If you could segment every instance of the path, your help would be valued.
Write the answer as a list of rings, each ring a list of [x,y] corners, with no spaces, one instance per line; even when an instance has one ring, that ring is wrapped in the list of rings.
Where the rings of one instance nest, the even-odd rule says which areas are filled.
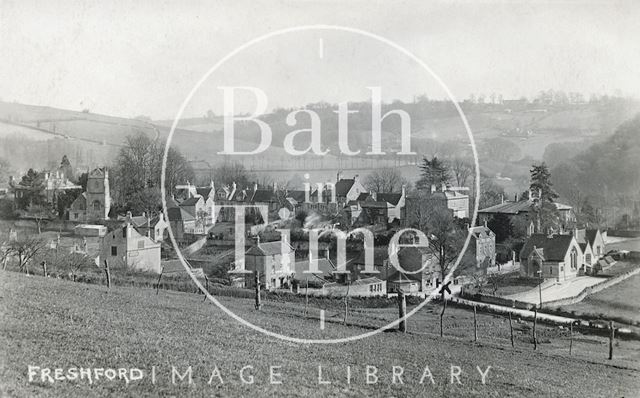
[[[589,276],[580,276],[566,281],[560,282],[542,289],[542,303],[546,302],[576,296],[586,288],[593,285],[603,282],[606,279]],[[507,296],[505,298],[534,304],[538,304],[540,301],[540,292],[538,286],[528,291]]]

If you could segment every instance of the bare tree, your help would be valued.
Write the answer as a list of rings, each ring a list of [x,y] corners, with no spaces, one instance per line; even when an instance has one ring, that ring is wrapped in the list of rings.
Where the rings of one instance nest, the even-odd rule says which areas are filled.
[[[27,237],[17,240],[11,243],[11,252],[18,257],[18,264],[20,272],[24,272],[28,273],[28,263],[40,252],[46,248],[47,242],[38,236],[27,236]]]
[[[384,168],[372,172],[372,173],[367,176],[364,182],[364,186],[368,189],[374,192],[382,192],[386,193],[391,192],[399,192],[403,185],[408,185],[408,181],[403,177],[397,169],[389,168]]]
[[[454,178],[456,182],[457,186],[462,187],[466,186],[467,181],[473,172],[474,168],[470,163],[463,159],[458,158],[454,158],[450,163],[450,167]]]

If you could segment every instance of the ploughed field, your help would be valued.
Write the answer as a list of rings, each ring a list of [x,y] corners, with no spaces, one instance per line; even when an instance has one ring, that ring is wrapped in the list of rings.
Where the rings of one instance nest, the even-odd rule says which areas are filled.
[[[538,325],[540,344],[535,352],[530,342],[531,324],[514,319],[515,349],[510,346],[508,320],[498,316],[478,314],[478,343],[473,343],[473,313],[462,309],[448,308],[444,319],[445,337],[439,337],[438,306],[429,304],[408,321],[408,334],[389,331],[346,343],[314,345],[289,342],[267,336],[239,323],[200,295],[135,287],[107,287],[0,271],[0,395],[23,397],[40,396],[217,396],[561,396],[602,397],[636,396],[640,388],[640,358],[638,341],[620,341],[616,343],[614,360],[608,361],[606,339],[592,336],[575,336],[572,357],[568,356],[567,332],[558,328]],[[253,300],[223,297],[220,301],[236,314],[270,331],[300,338],[341,338],[371,331],[396,317],[396,308],[354,308],[348,312],[347,326],[342,324],[344,313],[339,304],[326,305],[324,330],[320,326],[319,318],[322,301],[313,301],[305,317],[304,303],[265,301],[261,311],[255,311]],[[101,377],[97,380],[54,380],[42,375],[42,368],[61,369],[75,368],[126,369],[122,376],[131,377],[130,368],[141,369],[143,378],[128,383],[118,374],[111,380]],[[192,366],[192,385],[177,377],[173,385],[171,378],[172,366],[184,377],[187,367]],[[366,384],[366,366],[377,369],[377,384]],[[402,367],[402,384],[393,382],[393,366]],[[451,383],[451,366],[460,368],[459,382]],[[270,366],[273,370],[281,384],[270,384]],[[239,374],[245,366],[245,381],[253,377],[254,384],[244,384]],[[477,366],[484,372],[489,367],[484,385]],[[153,366],[156,374],[154,385],[150,375]],[[427,366],[433,379],[424,376]],[[29,365],[33,367],[29,383]]]

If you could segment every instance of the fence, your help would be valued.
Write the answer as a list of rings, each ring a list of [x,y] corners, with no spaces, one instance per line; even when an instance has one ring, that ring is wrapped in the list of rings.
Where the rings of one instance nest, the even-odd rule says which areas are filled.
[[[548,305],[554,306],[569,305],[577,303],[583,300],[590,295],[598,292],[622,281],[636,274],[640,273],[640,267],[639,267],[625,273],[608,279],[602,282],[592,286],[588,287],[581,291],[578,295],[571,297],[551,301],[543,302],[543,304]]]

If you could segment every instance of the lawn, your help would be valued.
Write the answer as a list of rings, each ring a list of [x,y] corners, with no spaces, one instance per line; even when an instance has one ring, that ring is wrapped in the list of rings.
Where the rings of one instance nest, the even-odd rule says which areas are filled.
[[[577,313],[602,314],[609,316],[623,317],[640,322],[640,273],[633,276],[615,285],[589,296],[579,303],[562,308],[568,311],[576,311]]]
[[[447,310],[445,338],[437,336],[437,308],[430,307],[409,320],[409,333],[385,332],[362,340],[334,345],[306,345],[287,342],[263,335],[238,323],[199,295],[149,289],[124,287],[113,288],[0,271],[0,395],[23,397],[40,396],[211,396],[433,396],[634,396],[640,389],[640,365],[637,342],[620,341],[614,361],[606,361],[606,345],[600,338],[585,336],[574,339],[574,357],[567,356],[567,342],[557,328],[538,327],[544,343],[534,352],[528,341],[530,325],[515,322],[517,331],[516,348],[510,348],[505,319],[488,315],[479,315],[480,343],[472,343],[472,317],[468,311],[451,308]],[[252,299],[221,298],[222,302],[238,315],[274,332],[309,338],[338,338],[362,333],[371,329],[328,322],[322,331],[317,320],[303,317],[301,305],[266,301],[261,312],[254,311]],[[127,384],[122,380],[76,381],[28,381],[28,365],[52,368],[140,368],[144,379]],[[393,318],[394,309],[361,309],[349,314],[349,322],[379,324]],[[193,384],[170,380],[172,365],[182,374],[191,365]],[[254,384],[243,384],[238,373],[247,365],[253,366]],[[377,367],[379,379],[376,384],[366,384],[366,366]],[[392,384],[393,365],[404,367],[403,384]],[[450,384],[450,365],[461,367],[461,384]],[[281,374],[282,384],[269,384],[270,366]],[[484,385],[475,366],[491,367]],[[427,377],[424,384],[418,384],[426,366],[433,375],[434,384]],[[217,366],[224,385],[217,376],[207,384]],[[322,368],[322,380],[332,384],[319,384],[318,366]],[[152,367],[156,368],[156,381],[153,385],[150,374]],[[351,383],[347,383],[347,366],[351,371]],[[315,307],[310,312],[314,318],[319,310]]]

